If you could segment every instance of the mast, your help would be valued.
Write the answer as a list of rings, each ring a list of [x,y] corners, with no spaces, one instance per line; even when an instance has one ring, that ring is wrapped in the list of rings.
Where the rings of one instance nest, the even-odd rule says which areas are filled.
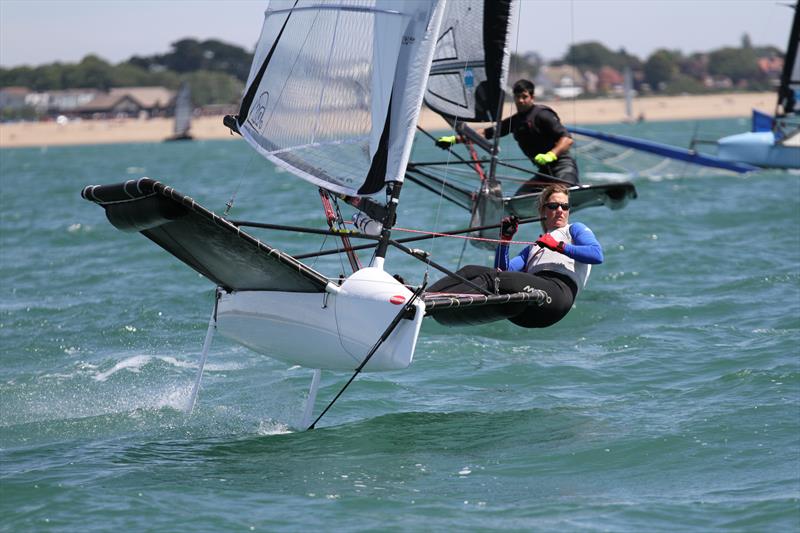
[[[794,15],[792,27],[788,41],[786,54],[778,92],[778,98],[775,115],[777,117],[782,117],[797,112],[796,94],[800,89],[800,59],[798,56],[798,48],[800,41],[800,0],[794,5]]]

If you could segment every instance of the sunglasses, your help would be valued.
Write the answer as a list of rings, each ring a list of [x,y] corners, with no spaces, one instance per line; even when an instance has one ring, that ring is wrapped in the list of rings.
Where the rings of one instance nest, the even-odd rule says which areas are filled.
[[[551,210],[555,210],[559,207],[561,207],[561,209],[565,211],[569,211],[570,207],[570,204],[568,203],[549,202],[544,204],[544,207]]]

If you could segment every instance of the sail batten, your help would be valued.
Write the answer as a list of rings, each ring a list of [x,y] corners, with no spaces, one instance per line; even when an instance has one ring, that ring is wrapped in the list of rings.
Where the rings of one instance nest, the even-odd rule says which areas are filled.
[[[332,191],[352,196],[373,194],[383,189],[386,183],[403,179],[432,54],[434,39],[444,7],[444,0],[405,2],[398,0],[277,0],[268,7],[238,119],[240,133],[260,154],[301,178]]]

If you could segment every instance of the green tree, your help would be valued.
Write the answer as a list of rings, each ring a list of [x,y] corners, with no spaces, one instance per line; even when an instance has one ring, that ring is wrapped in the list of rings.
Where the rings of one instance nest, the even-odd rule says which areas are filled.
[[[748,79],[758,80],[762,78],[762,74],[758,66],[756,52],[751,48],[742,49],[730,48],[723,48],[710,53],[708,69],[712,75],[729,77],[735,84]]]
[[[34,69],[31,74],[28,87],[35,91],[58,90],[69,87],[64,85],[64,66],[58,63],[42,66]]]
[[[611,65],[616,62],[615,54],[599,42],[586,42],[570,46],[563,60],[569,64],[581,68],[598,69],[605,65]]]
[[[199,107],[210,104],[234,104],[238,103],[242,93],[243,87],[243,83],[233,76],[222,72],[201,71],[203,70],[188,74],[184,79],[190,83],[192,92],[192,100],[194,105]]]
[[[113,68],[109,63],[95,55],[87,55],[78,65],[68,65],[64,67],[62,74],[64,88],[94,88],[102,90],[108,90],[112,85],[112,72]]]
[[[645,81],[650,85],[652,89],[657,91],[666,86],[675,76],[678,72],[678,68],[675,53],[663,49],[657,51],[648,58],[643,67]]]
[[[111,74],[111,84],[115,87],[138,86],[147,86],[153,84],[153,75],[145,69],[128,62],[124,62],[113,67]]]

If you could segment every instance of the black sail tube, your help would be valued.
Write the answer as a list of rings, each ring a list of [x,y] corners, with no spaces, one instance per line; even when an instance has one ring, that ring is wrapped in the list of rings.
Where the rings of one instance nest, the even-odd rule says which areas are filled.
[[[394,224],[396,216],[396,210],[399,200],[399,196],[402,182],[394,182],[391,186],[390,198],[387,204],[387,212],[383,222],[380,239],[375,254],[375,258],[385,258],[388,247],[388,243],[391,237],[391,229]]]

